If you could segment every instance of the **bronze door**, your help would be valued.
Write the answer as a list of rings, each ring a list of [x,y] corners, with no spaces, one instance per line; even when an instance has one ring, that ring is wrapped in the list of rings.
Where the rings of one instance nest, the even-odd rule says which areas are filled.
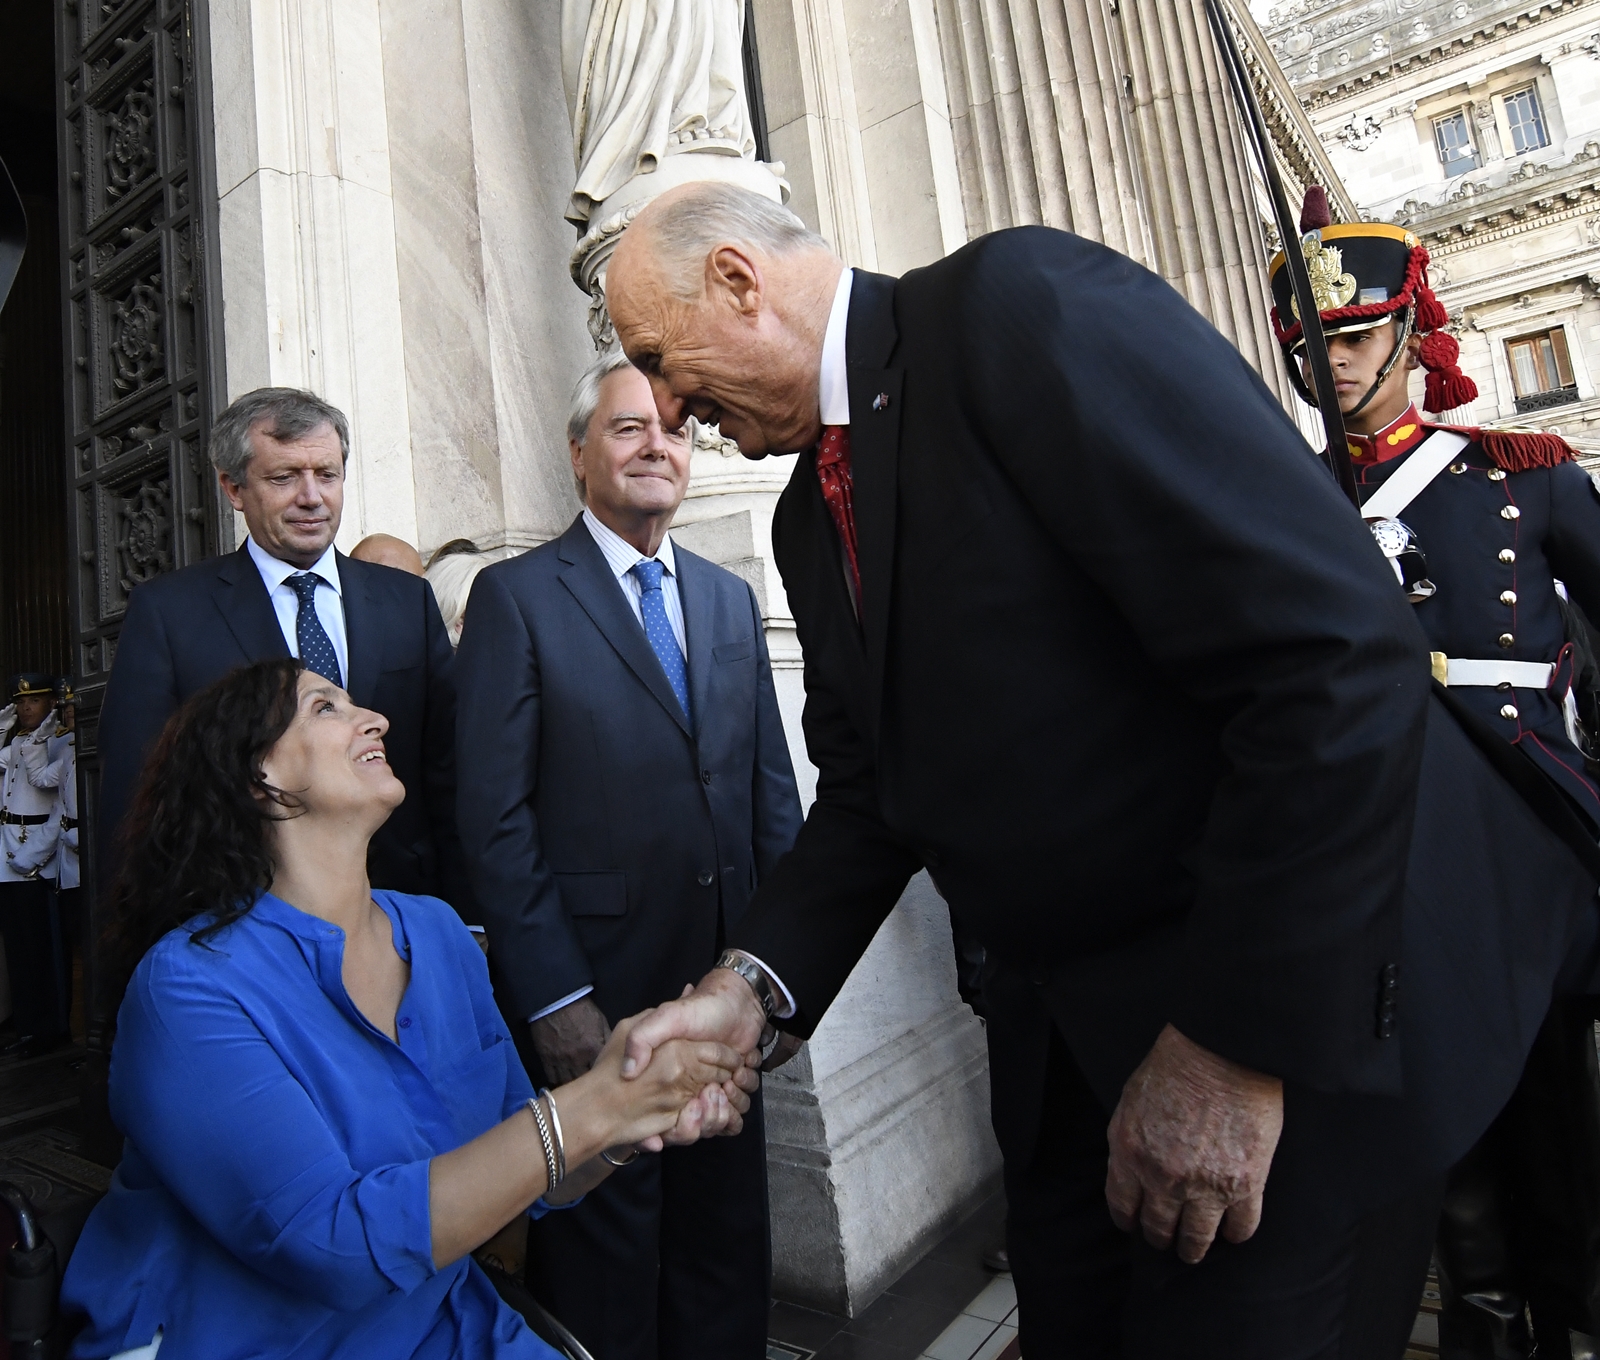
[[[142,582],[220,551],[231,536],[231,519],[223,519],[204,444],[222,377],[213,344],[220,339],[215,273],[209,99],[201,0],[56,0],[61,228],[64,278],[65,438],[71,517],[73,675],[77,686],[83,881],[91,893],[95,878],[98,716],[130,590]],[[92,913],[90,939],[99,936]]]

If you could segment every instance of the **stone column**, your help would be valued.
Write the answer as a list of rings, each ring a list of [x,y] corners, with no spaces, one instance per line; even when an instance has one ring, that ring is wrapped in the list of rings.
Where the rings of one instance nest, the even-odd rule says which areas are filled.
[[[417,524],[399,289],[378,0],[261,0],[249,5],[214,5],[211,15],[215,128],[227,384],[230,397],[262,385],[308,386],[342,408],[350,419],[353,445],[340,543],[347,548],[364,533],[379,528],[416,542]]]

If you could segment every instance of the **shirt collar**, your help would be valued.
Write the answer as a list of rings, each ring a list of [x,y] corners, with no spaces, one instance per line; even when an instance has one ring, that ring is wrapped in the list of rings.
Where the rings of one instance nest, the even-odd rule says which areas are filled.
[[[822,351],[819,388],[820,417],[823,425],[850,425],[850,417],[846,354],[847,321],[854,270],[845,266],[840,275],[825,332]]]
[[[1413,404],[1391,423],[1370,437],[1347,432],[1347,439],[1352,460],[1359,464],[1370,465],[1386,462],[1404,455],[1423,441],[1429,433]]]
[[[598,519],[585,504],[582,513],[582,518],[605,558],[610,569],[619,581],[639,562],[647,560],[642,553]],[[668,576],[676,577],[674,551],[670,531],[662,540],[654,559],[660,562]]]
[[[270,555],[251,538],[247,536],[246,545],[249,554],[267,585],[269,594],[285,583],[288,577],[298,573],[301,569]],[[331,543],[324,553],[309,570],[327,584],[342,597],[342,590],[335,548]]]

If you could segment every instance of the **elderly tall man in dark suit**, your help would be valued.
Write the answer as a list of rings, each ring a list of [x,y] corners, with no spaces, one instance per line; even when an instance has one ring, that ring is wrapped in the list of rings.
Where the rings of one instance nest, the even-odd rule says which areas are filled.
[[[585,508],[561,538],[480,573],[470,595],[457,662],[461,702],[474,724],[459,737],[460,829],[487,926],[491,961],[502,1002],[530,1021],[533,1047],[552,1087],[588,1070],[615,1021],[676,996],[714,962],[756,887],[794,840],[802,819],[756,600],[747,583],[674,544],[666,531],[687,489],[690,441],[686,430],[664,431],[645,379],[619,355],[598,359],[577,386],[567,434]],[[544,1218],[530,1229],[529,1284],[600,1360],[760,1360],[766,1353],[769,1258],[762,1108],[756,1100],[739,1135],[640,1157],[574,1210]]]
[[[1509,1095],[1559,974],[1587,968],[1594,942],[1594,850],[1554,806],[1541,821],[1491,762],[1517,756],[1430,697],[1427,645],[1374,540],[1242,357],[1163,281],[1103,246],[1045,228],[999,232],[898,280],[849,269],[787,210],[732,186],[698,184],[664,192],[631,223],[610,264],[606,295],[620,343],[650,379],[665,424],[711,419],[747,453],[801,452],[774,519],[774,547],[806,659],[805,733],[820,785],[800,837],[730,933],[730,949],[691,996],[658,1009],[631,1032],[625,1070],[639,1070],[663,1037],[703,1033],[746,1045],[769,1017],[798,1035],[814,1027],[913,873],[925,865],[956,915],[984,944],[994,1124],[1005,1159],[1011,1255],[1027,1357],[1399,1360],[1420,1294],[1444,1172]]]
[[[98,730],[104,759],[100,811],[103,877],[115,868],[115,840],[146,753],[171,714],[189,696],[243,663],[291,655],[347,690],[357,704],[382,712],[389,720],[385,755],[407,791],[405,801],[373,838],[368,864],[374,886],[441,897],[475,921],[455,824],[453,655],[437,605],[426,581],[393,568],[351,559],[332,546],[341,518],[350,435],[343,412],[307,391],[263,387],[240,397],[218,418],[210,434],[210,454],[223,490],[248,527],[249,537],[239,550],[155,579],[132,591]]]

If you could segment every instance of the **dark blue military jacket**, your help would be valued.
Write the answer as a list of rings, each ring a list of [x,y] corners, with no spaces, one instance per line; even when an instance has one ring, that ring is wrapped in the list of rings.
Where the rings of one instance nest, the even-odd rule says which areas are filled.
[[[1415,534],[1438,593],[1414,607],[1433,649],[1451,658],[1562,663],[1567,637],[1554,584],[1558,579],[1591,619],[1600,620],[1600,493],[1566,446],[1548,436],[1473,433],[1476,437],[1398,516]],[[1465,704],[1530,755],[1571,796],[1593,824],[1600,828],[1600,790],[1567,734],[1561,705],[1573,671],[1569,661],[1559,665],[1550,690],[1469,686],[1452,690]],[[1393,474],[1436,427],[1420,420],[1414,407],[1370,439],[1351,437],[1357,478],[1364,501]]]

